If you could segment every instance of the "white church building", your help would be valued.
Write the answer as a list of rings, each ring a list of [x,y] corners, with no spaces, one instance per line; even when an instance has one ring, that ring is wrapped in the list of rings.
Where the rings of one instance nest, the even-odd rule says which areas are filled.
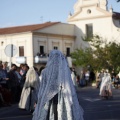
[[[76,26],[75,29],[75,35],[77,36],[76,39],[75,46],[79,48],[79,46],[85,46],[81,39],[81,36],[89,36],[90,34],[97,35],[98,35],[109,41],[113,41],[120,42],[120,13],[114,12],[112,6],[108,11],[107,5],[109,1],[105,0],[78,0],[76,4],[74,6],[74,13],[69,15],[68,19],[68,23],[70,24],[74,24]]]
[[[36,65],[39,68],[41,64],[42,64],[46,63],[48,56],[49,52],[53,49],[58,49],[64,53],[67,57],[69,57],[71,52],[72,52],[77,48],[84,48],[87,44],[81,40],[83,36],[87,36],[91,34],[96,34],[101,36],[107,40],[109,41],[113,41],[120,42],[120,13],[114,12],[114,11],[111,6],[108,10],[107,5],[108,0],[79,0],[75,3],[74,8],[74,13],[70,13],[67,19],[68,23],[54,22],[48,22],[40,24],[21,26],[12,27],[4,28],[0,28],[0,60],[14,63],[18,65],[21,63],[26,63],[30,66]],[[6,56],[6,48],[10,45],[14,45],[16,49],[12,49],[12,53],[15,50],[16,54],[12,57]]]

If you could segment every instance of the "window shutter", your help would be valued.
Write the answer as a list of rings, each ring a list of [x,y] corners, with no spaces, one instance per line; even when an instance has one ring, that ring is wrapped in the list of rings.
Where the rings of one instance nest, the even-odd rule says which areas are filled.
[[[24,46],[19,46],[19,56],[24,56]]]

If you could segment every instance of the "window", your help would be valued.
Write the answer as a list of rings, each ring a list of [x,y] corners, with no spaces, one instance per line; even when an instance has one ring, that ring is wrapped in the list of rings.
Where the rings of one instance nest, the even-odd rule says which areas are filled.
[[[88,14],[91,14],[91,10],[89,8],[87,11]]]
[[[54,49],[58,50],[57,49],[59,48],[55,46],[54,45]]]
[[[4,43],[4,42],[2,40],[1,45],[2,47]]]
[[[89,38],[93,37],[93,25],[91,24],[86,24],[86,36]]]
[[[19,46],[19,56],[24,56],[24,46]]]
[[[70,56],[70,48],[68,46],[66,49],[66,56]]]
[[[44,54],[44,46],[40,46],[40,54]]]

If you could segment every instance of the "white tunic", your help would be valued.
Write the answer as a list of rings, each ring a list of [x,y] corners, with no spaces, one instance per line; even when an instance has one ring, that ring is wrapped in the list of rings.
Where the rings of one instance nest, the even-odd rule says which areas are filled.
[[[111,92],[112,91],[112,87],[110,74],[106,74],[102,79],[102,82],[100,88],[100,94],[99,92],[100,96],[104,96],[106,94],[104,93],[106,89],[107,90]]]
[[[21,96],[19,103],[19,108],[29,110],[33,110],[34,109],[34,105],[37,100],[37,98],[39,87],[40,82],[38,74],[36,73],[33,67],[29,69],[26,76],[26,80],[24,85],[23,88]]]

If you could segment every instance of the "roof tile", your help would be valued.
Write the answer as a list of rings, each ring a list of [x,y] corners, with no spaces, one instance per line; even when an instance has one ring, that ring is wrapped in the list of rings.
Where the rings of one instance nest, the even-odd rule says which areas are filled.
[[[45,22],[47,23],[39,24],[30,25],[20,26],[10,27],[4,28],[0,28],[0,35],[7,34],[19,33],[24,32],[33,31],[47,27],[55,24],[59,23],[61,22]]]

